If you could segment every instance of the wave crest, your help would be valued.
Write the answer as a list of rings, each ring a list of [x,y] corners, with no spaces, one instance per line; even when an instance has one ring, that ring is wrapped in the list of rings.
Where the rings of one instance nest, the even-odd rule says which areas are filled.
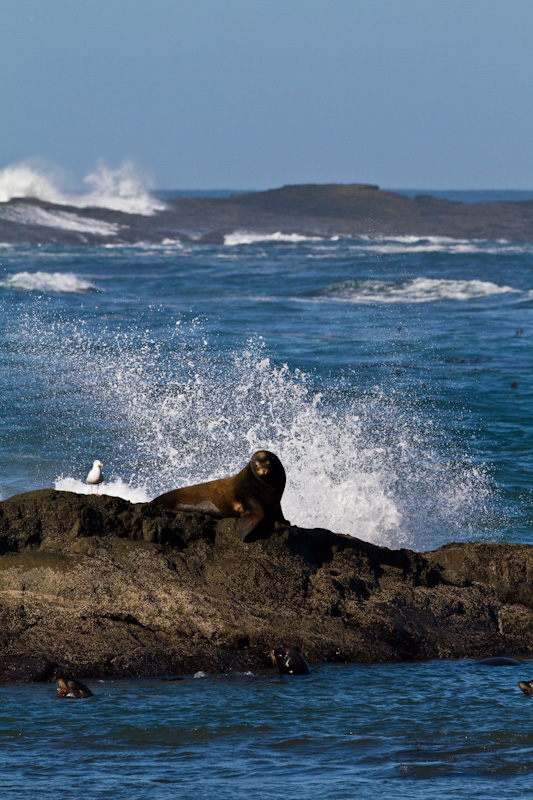
[[[322,241],[324,237],[312,236],[308,236],[296,233],[288,233],[276,232],[271,234],[240,231],[224,235],[224,244],[227,246],[233,246],[272,242],[275,243],[297,243],[318,241]]]
[[[149,216],[166,208],[165,204],[151,195],[146,188],[146,178],[142,177],[131,161],[125,161],[116,169],[111,168],[102,162],[98,164],[96,170],[85,177],[84,182],[90,187],[90,191],[84,194],[68,193],[61,191],[56,184],[56,179],[43,170],[24,162],[11,165],[0,171],[0,202],[4,203],[17,198],[30,198],[59,205],[75,206],[81,208],[95,207],[118,211],[125,213]]]
[[[315,293],[311,298],[316,302],[332,301],[354,303],[421,303],[442,300],[467,301],[507,293],[520,293],[511,286],[500,286],[491,282],[478,280],[459,280],[437,279],[423,277],[400,282],[372,280],[348,281],[333,284]]]
[[[115,235],[121,227],[118,223],[110,223],[100,220],[88,218],[83,218],[73,213],[59,210],[51,211],[39,207],[22,204],[16,206],[0,209],[0,218],[9,220],[24,225],[35,225],[79,233],[91,234],[106,237]]]
[[[25,271],[11,275],[5,280],[0,282],[1,287],[27,290],[34,291],[38,291],[44,294],[53,293],[77,293],[96,289],[96,286],[91,282],[81,278],[71,272],[67,273],[62,273],[58,272],[50,273],[39,271],[31,273]]]
[[[373,253],[383,255],[389,255],[413,253],[423,254],[444,253],[452,255],[459,255],[485,253],[490,254],[513,254],[531,250],[531,242],[513,243],[503,239],[494,240],[476,239],[457,239],[445,236],[419,236],[415,235],[377,236],[361,235],[353,239],[358,240],[349,248],[358,254]]]

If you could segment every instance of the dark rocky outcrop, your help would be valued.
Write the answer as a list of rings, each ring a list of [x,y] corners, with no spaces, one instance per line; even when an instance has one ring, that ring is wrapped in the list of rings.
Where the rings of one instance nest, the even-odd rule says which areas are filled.
[[[175,239],[208,242],[222,242],[225,235],[241,229],[269,235],[276,232],[323,236],[396,236],[400,235],[437,236],[471,239],[504,239],[533,242],[533,201],[497,201],[478,203],[464,203],[421,194],[412,198],[400,193],[381,190],[377,186],[364,184],[308,184],[286,186],[266,191],[237,194],[222,198],[198,197],[178,197],[165,199],[165,209],[151,216],[133,214],[97,207],[83,209],[26,198],[16,198],[0,206],[0,241],[15,243],[99,244],[103,242],[159,242]],[[64,225],[65,213],[71,222]]]
[[[239,541],[236,519],[218,520],[198,514],[175,514],[150,504],[132,504],[119,498],[84,496],[49,489],[14,496],[0,503],[0,681],[51,679],[66,673],[73,677],[141,676],[266,667],[269,649],[282,645],[297,645],[310,661],[383,661],[492,655],[533,651],[533,548],[525,545],[451,544],[427,555],[407,550],[394,551],[325,530],[278,526],[268,536]]]

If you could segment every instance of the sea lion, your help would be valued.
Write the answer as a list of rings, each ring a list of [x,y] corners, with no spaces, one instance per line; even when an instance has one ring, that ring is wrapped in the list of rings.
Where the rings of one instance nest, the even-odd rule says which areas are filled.
[[[482,659],[474,663],[479,665],[488,666],[516,666],[521,664],[522,662],[509,657],[501,656],[496,657],[490,657]]]
[[[57,696],[61,698],[73,698],[77,699],[86,698],[93,696],[92,691],[82,683],[76,680],[59,678],[56,682],[57,682],[58,687],[56,691]]]
[[[519,681],[518,684],[519,688],[522,690],[524,694],[529,696],[533,695],[533,680],[529,681]]]
[[[262,450],[255,453],[243,469],[233,476],[172,490],[155,498],[152,502],[172,511],[199,511],[218,517],[240,517],[239,532],[241,541],[261,523],[285,522],[280,503],[286,481],[285,471],[278,457],[270,451]]]
[[[309,675],[310,669],[303,655],[295,648],[277,648],[270,651],[270,657],[272,664],[278,668],[280,674],[297,675]]]

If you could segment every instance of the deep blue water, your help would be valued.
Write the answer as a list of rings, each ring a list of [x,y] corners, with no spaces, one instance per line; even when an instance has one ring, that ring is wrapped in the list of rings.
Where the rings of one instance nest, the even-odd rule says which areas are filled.
[[[289,476],[282,509],[293,524],[325,527],[385,545],[428,550],[454,539],[533,542],[532,445],[533,244],[417,238],[312,240],[299,237],[264,237],[242,230],[219,245],[169,243],[129,246],[1,246],[0,251],[0,498],[44,486],[86,491],[84,479],[95,458],[104,462],[105,491],[141,501],[173,487],[239,471],[254,450],[264,446],[279,454]],[[460,661],[414,665],[314,667],[311,677],[294,681],[265,676],[209,676],[166,684],[156,681],[91,684],[97,696],[89,701],[55,701],[53,685],[1,686],[0,739],[4,762],[0,784],[18,797],[232,797],[498,797],[525,797],[530,785],[533,705],[518,691],[516,680],[533,678],[528,667],[484,669]]]

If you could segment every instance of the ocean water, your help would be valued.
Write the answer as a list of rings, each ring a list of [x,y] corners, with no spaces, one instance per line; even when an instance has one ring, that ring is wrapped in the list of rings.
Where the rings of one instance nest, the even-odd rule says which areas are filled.
[[[0,746],[2,754],[0,785],[4,796],[29,800],[38,797],[62,800],[83,797],[98,798],[220,800],[271,797],[275,800],[293,797],[339,800],[386,798],[529,798],[533,765],[533,701],[522,694],[515,684],[531,667],[482,667],[466,660],[395,665],[318,665],[309,676],[298,678],[246,674],[215,676],[200,673],[172,683],[156,680],[88,682],[95,696],[79,701],[56,699],[53,684],[0,686]]]
[[[286,467],[288,482],[282,505],[293,525],[324,527],[387,546],[429,550],[451,541],[533,542],[533,422],[532,418],[533,242],[454,240],[440,237],[346,238],[235,230],[218,245],[178,241],[84,244],[83,235],[105,236],[118,230],[112,217],[90,216],[94,207],[142,215],[154,226],[165,198],[149,194],[131,173],[102,172],[90,177],[87,193],[66,198],[44,174],[17,170],[0,175],[0,217],[79,234],[80,244],[0,244],[0,498],[46,486],[86,493],[85,476],[96,457],[104,463],[104,492],[141,502],[171,488],[236,473],[258,447],[275,450]],[[0,741],[4,760],[0,786],[18,797],[233,797],[522,797],[530,784],[533,704],[518,691],[517,680],[533,678],[530,667],[480,668],[466,662],[430,662],[426,664],[315,666],[307,679],[280,679],[272,675],[191,676],[182,681],[91,682],[96,697],[85,701],[56,701],[52,684],[1,686]],[[13,195],[39,199],[22,207],[7,203]]]

